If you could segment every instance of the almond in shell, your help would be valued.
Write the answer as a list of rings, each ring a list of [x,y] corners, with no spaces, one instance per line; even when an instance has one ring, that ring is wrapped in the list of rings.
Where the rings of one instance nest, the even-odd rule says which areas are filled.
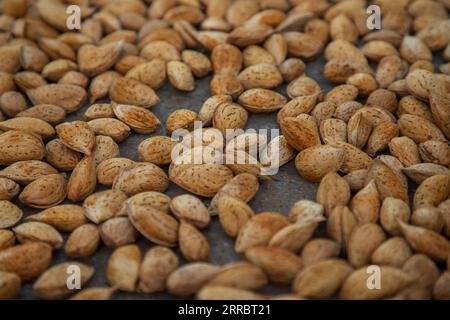
[[[436,261],[446,261],[448,257],[450,250],[450,242],[443,236],[431,230],[420,227],[409,225],[400,221],[399,220],[400,227],[403,234],[406,239],[413,249],[415,251],[426,255],[432,259]]]
[[[46,243],[52,246],[53,249],[58,249],[62,247],[63,243],[63,239],[60,233],[50,225],[40,222],[31,221],[23,223],[13,228],[13,230],[19,242],[22,243],[37,241]]]
[[[16,196],[20,191],[20,186],[14,181],[7,178],[0,178],[0,200],[10,200]]]
[[[66,118],[66,113],[64,109],[59,106],[55,105],[47,104],[40,104],[27,109],[17,114],[17,117],[27,117],[36,118],[44,121],[52,125],[56,125],[62,122]]]
[[[203,262],[194,262],[186,264],[172,272],[168,278],[166,283],[168,292],[179,297],[189,297],[198,291],[205,284],[217,275],[222,269],[222,267]]]
[[[21,281],[20,277],[15,274],[10,272],[0,271],[0,298],[1,300],[12,299],[16,298],[19,295],[21,286]]]
[[[47,208],[55,206],[62,202],[66,197],[68,190],[67,182],[65,178],[62,174],[49,174],[51,175],[46,175],[39,178],[27,185],[19,196],[19,200],[23,203],[31,207],[38,208]]]
[[[61,171],[69,171],[74,169],[78,162],[82,159],[82,155],[78,152],[68,147],[63,143],[61,139],[55,139],[47,143],[46,148],[46,158],[49,163],[54,167]]]
[[[301,114],[296,117],[290,117],[284,118],[280,120],[280,126],[283,134],[289,144],[295,149],[299,151],[311,147],[321,144],[320,138],[318,130],[316,123],[312,117],[306,114]]]
[[[184,194],[173,198],[170,203],[170,209],[173,214],[179,219],[190,223],[194,225],[199,228],[203,228],[207,227],[210,221],[210,216],[206,207],[201,200],[194,196],[188,194]]]
[[[373,300],[387,298],[394,295],[407,286],[412,280],[408,274],[399,269],[387,266],[380,266],[381,286],[381,290],[372,290],[368,288],[368,283],[371,273],[367,273],[367,269],[366,266],[351,273],[344,282],[339,295],[340,299],[349,300]]]
[[[111,100],[121,104],[128,104],[140,106],[147,108],[151,107],[159,102],[159,98],[155,93],[152,88],[134,79],[130,78],[121,78],[115,81],[110,90],[110,96]]]
[[[401,268],[404,264],[412,255],[412,251],[408,244],[406,240],[400,237],[392,237],[381,244],[373,253],[371,259],[372,263],[379,265],[385,265],[394,267]]]
[[[117,118],[125,123],[135,131],[141,134],[147,134],[152,132],[156,130],[160,127],[160,122],[156,116],[150,111],[144,108],[134,106],[130,105],[118,104],[113,104],[112,108],[114,113]]]
[[[151,163],[136,163],[136,164],[125,168],[121,170],[114,180],[113,184],[113,188],[121,191],[130,196],[145,191],[154,191],[163,192],[167,189],[169,181],[167,176],[163,170],[157,166]]]
[[[257,113],[264,112],[272,112],[280,109],[284,106],[287,101],[285,97],[278,93],[267,89],[257,88],[247,90],[240,95],[238,101],[240,105],[241,105],[249,111]]]
[[[195,89],[195,81],[191,70],[187,64],[183,62],[177,61],[170,61],[167,65],[167,73],[169,80],[173,87],[179,90],[184,91],[191,91]]]
[[[50,264],[52,257],[52,249],[50,245],[40,242],[30,242],[27,243],[7,248],[0,251],[0,270],[17,274],[21,279],[23,281],[30,281],[38,276],[47,269]]]
[[[113,252],[108,261],[106,272],[106,277],[109,284],[123,291],[127,291],[131,292],[135,290],[137,284],[141,259],[141,253],[137,245],[127,245],[118,248]]]
[[[290,251],[279,248],[259,246],[255,246],[246,250],[245,255],[247,259],[264,270],[270,281],[275,284],[289,284],[293,280],[295,276],[302,267],[302,262],[299,257]]]
[[[128,205],[127,211],[130,221],[137,230],[149,240],[157,244],[165,246],[176,246],[178,239],[178,229],[179,225],[176,219],[164,212],[155,208],[136,205]]]
[[[235,251],[240,253],[245,251],[249,248],[260,245],[267,245],[272,237],[280,230],[289,224],[287,218],[280,214],[275,212],[263,212],[252,217],[243,225],[238,234],[235,245]]]
[[[45,154],[45,149],[41,137],[32,133],[21,131],[12,130],[0,134],[0,164],[11,164],[18,161],[31,160],[41,160]]]
[[[239,80],[242,84],[245,89],[257,88],[270,89],[276,88],[278,86],[283,82],[283,78],[277,67],[272,64],[257,64],[248,67],[241,72],[238,77]]]
[[[22,210],[15,205],[11,202],[7,200],[0,200],[0,228],[9,228],[13,226],[19,222],[22,218],[23,214]]]
[[[61,124],[56,127],[56,131],[61,140],[65,145],[71,149],[85,154],[90,155],[95,145],[95,136],[94,132],[86,122],[80,121],[73,121],[75,122],[65,123]]]
[[[295,162],[296,169],[302,177],[309,181],[318,182],[330,172],[336,172],[342,165],[344,157],[344,152],[342,149],[326,145],[324,146],[315,146],[304,149],[297,156]]]
[[[96,226],[92,224],[85,224],[75,229],[70,235],[65,245],[65,251],[67,256],[71,258],[86,258],[90,256],[97,250],[100,240],[99,232]]]
[[[335,172],[330,172],[324,176],[320,183],[318,190],[317,189],[316,201],[324,206],[327,217],[333,211],[334,207],[339,206],[339,205],[343,206],[347,205],[350,200],[351,195],[349,186],[345,179],[341,177]]]
[[[139,291],[147,293],[160,292],[166,290],[166,281],[170,274],[178,268],[179,260],[173,251],[164,247],[156,246],[147,251],[144,257],[139,272],[139,282],[138,287]]]
[[[92,194],[85,199],[83,206],[85,210],[85,214],[88,219],[96,224],[99,224],[115,216],[125,200],[128,198],[124,193],[119,190],[105,190]]]
[[[401,233],[399,222],[400,221],[407,223],[409,220],[411,214],[410,209],[407,203],[402,200],[396,198],[386,197],[383,202],[380,211],[380,222],[384,230],[388,233],[392,235],[400,235]]]
[[[372,180],[353,197],[350,203],[350,208],[355,215],[359,223],[363,223],[376,222],[378,221],[381,203],[379,194],[374,180]]]
[[[68,114],[77,110],[82,106],[86,99],[87,95],[86,91],[82,88],[78,86],[69,84],[47,84],[49,85],[44,85],[37,88],[28,90],[27,94],[29,98],[34,105],[45,104],[53,104],[62,107]]]
[[[442,202],[447,199],[450,192],[450,175],[446,174],[438,174],[430,177],[426,179],[420,184],[415,193],[413,201],[413,208],[416,209],[426,206],[430,206],[434,207],[438,205]]]
[[[216,204],[220,222],[224,230],[228,235],[232,237],[236,237],[241,229],[245,224],[254,214],[253,210],[243,201],[237,198],[232,197],[227,194],[222,194],[218,199]]]
[[[89,222],[85,215],[85,210],[81,206],[68,204],[62,204],[64,205],[55,206],[47,209],[36,214],[30,215],[26,217],[26,221],[35,221],[45,223],[52,226],[59,231],[64,232],[70,232],[74,230],[80,226]]]
[[[145,192],[141,192],[127,199],[123,204],[118,214],[122,216],[127,216],[127,205],[137,205],[151,207],[155,208],[162,211],[166,213],[170,213],[170,206],[171,198],[168,196],[166,194],[154,191],[149,191]]]
[[[109,219],[100,225],[99,230],[101,238],[104,244],[108,247],[116,248],[125,245],[135,243],[138,236],[138,232],[133,226],[127,217],[115,217],[110,219]]]
[[[209,281],[207,285],[215,285],[224,286],[243,289],[250,290],[255,290],[259,289],[263,287],[267,284],[268,280],[266,275],[263,270],[259,267],[251,263],[245,262],[233,262],[235,263],[230,263],[224,266],[222,271]]]
[[[106,71],[115,64],[115,63],[119,58],[124,46],[123,41],[114,42],[101,45],[97,47],[91,44],[85,44],[78,50],[77,59],[80,70],[82,72],[88,76],[92,77]]]
[[[94,268],[82,263],[73,261],[71,262],[66,262],[53,266],[42,274],[33,285],[33,292],[42,299],[60,299],[66,297],[71,293],[71,289],[67,285],[67,272],[72,266],[80,268],[80,283],[83,287],[90,279],[94,273]]]
[[[338,291],[348,276],[352,273],[353,269],[346,261],[339,259],[327,259],[329,260],[320,261],[312,265],[305,267],[295,278],[293,284],[293,291],[303,297],[307,298],[324,299],[329,297]]]
[[[338,242],[328,239],[321,238],[317,238],[307,242],[303,248],[300,255],[304,265],[308,266],[320,261],[324,261],[329,259],[336,258],[339,256],[341,250],[341,246]]]
[[[183,220],[181,220],[178,232],[178,237],[180,249],[181,253],[186,260],[191,262],[196,261],[208,261],[210,254],[210,247],[207,239],[196,227],[189,223]]]
[[[55,174],[59,173],[53,167],[46,163],[41,161],[35,160],[27,160],[23,161],[19,161],[12,164],[0,171],[0,176],[10,179],[20,184],[26,185],[37,179],[46,175]]]
[[[112,185],[114,180],[121,170],[128,167],[136,163],[128,158],[112,158],[102,161],[97,167],[97,179],[100,184],[107,185]]]

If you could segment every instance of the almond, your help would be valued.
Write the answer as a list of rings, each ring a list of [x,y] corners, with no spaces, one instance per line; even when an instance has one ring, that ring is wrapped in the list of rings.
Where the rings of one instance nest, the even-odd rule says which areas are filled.
[[[116,290],[115,288],[111,288],[105,287],[106,288],[96,287],[90,287],[92,288],[87,288],[79,292],[71,297],[70,300],[110,300],[112,296]]]
[[[16,196],[20,191],[20,186],[14,181],[7,178],[0,178],[0,200],[10,200]]]
[[[353,197],[350,203],[350,208],[355,215],[359,223],[377,222],[378,220],[381,203],[380,202],[380,197],[374,180],[372,180]]]
[[[387,266],[380,266],[381,276],[381,290],[373,290],[369,289],[367,283],[370,279],[371,273],[367,273],[366,266],[353,272],[344,282],[339,295],[340,299],[351,300],[359,299],[364,300],[372,300],[386,298],[392,296],[408,285],[412,279],[404,272],[399,269]]]
[[[51,166],[44,162],[36,160],[26,160],[24,161],[19,161],[12,164],[0,171],[0,176],[10,179],[20,184],[28,184],[41,177],[52,174],[57,174],[58,172]]]
[[[225,193],[218,198],[216,204],[220,222],[226,234],[232,237],[236,237],[241,229],[245,224],[254,214],[253,210],[243,201],[237,198],[232,197]]]
[[[109,258],[106,271],[106,277],[109,284],[123,291],[127,291],[131,292],[135,291],[139,273],[139,269],[141,261],[141,253],[139,248],[135,245],[128,245],[117,248]]]
[[[36,281],[33,286],[33,292],[42,299],[60,299],[65,297],[71,293],[71,289],[68,288],[67,283],[67,273],[71,266],[75,266],[79,268],[80,272],[80,283],[82,287],[88,282],[94,273],[94,268],[90,266],[77,262],[66,262],[59,264],[52,267],[43,273]]]
[[[338,242],[328,239],[315,238],[307,242],[301,251],[300,256],[305,266],[308,266],[321,261],[325,261],[329,259],[338,257],[341,250],[341,246]]]
[[[283,82],[282,76],[277,67],[271,64],[256,64],[246,68],[239,74],[238,78],[241,83],[245,89],[257,88],[270,89],[276,88],[278,86]]]
[[[443,166],[437,164],[427,163],[420,163],[411,166],[407,168],[402,169],[402,172],[406,174],[409,178],[418,184],[422,183],[426,179],[432,176],[437,175],[446,174],[450,174],[450,170]]]
[[[321,299],[328,298],[338,291],[348,276],[352,273],[353,269],[346,261],[339,259],[330,259],[328,260],[320,261],[310,266],[305,267],[295,278],[293,284],[293,291],[303,297],[310,298]]]
[[[59,204],[65,199],[68,191],[68,186],[65,177],[60,174],[49,174],[51,175],[46,175],[39,178],[27,185],[19,196],[19,200],[23,203],[31,207],[38,208],[48,208]]]
[[[15,273],[20,277],[22,281],[28,281],[34,279],[47,269],[52,258],[52,249],[50,245],[40,242],[31,242],[7,248],[0,251],[0,270]]]
[[[317,192],[316,198],[317,202],[323,205],[325,209],[326,214],[329,215],[337,205],[347,205],[350,200],[350,190],[349,186],[346,181],[335,172],[331,172],[326,175],[322,179]]]
[[[18,161],[31,160],[40,160],[45,156],[45,151],[43,143],[40,137],[34,134],[22,131],[11,130],[0,134],[0,164],[11,164]]]
[[[170,203],[170,209],[173,214],[179,219],[190,223],[194,225],[199,228],[203,228],[207,227],[210,221],[210,216],[206,207],[201,200],[191,195],[185,194],[173,198]]]
[[[121,170],[114,180],[113,185],[113,189],[119,190],[130,196],[145,191],[154,191],[163,192],[167,189],[169,181],[164,171],[155,165],[150,163],[137,163]]]
[[[115,216],[125,200],[127,199],[127,196],[122,192],[118,190],[105,190],[92,194],[85,199],[83,206],[85,210],[85,214],[88,219],[96,224],[99,224]]]
[[[267,245],[272,237],[280,230],[289,224],[288,220],[280,214],[275,212],[263,212],[252,217],[243,225],[238,234],[235,245],[235,251],[240,253],[245,251],[249,248],[259,245]]]
[[[178,223],[176,219],[164,212],[155,208],[138,205],[128,205],[127,211],[130,221],[137,230],[149,240],[157,244],[165,246],[176,246],[178,239]]]
[[[82,155],[76,151],[69,148],[63,143],[61,139],[56,139],[47,143],[46,148],[46,158],[49,163],[53,166],[61,171],[69,171],[74,169],[78,162],[82,159]]]
[[[140,267],[138,289],[143,292],[150,293],[164,291],[166,288],[166,282],[170,274],[178,268],[179,260],[175,253],[169,249],[164,247],[155,246],[146,252]]]
[[[302,260],[292,252],[279,248],[256,246],[246,250],[245,253],[246,258],[256,265],[263,269],[272,283],[277,284],[289,284],[293,280],[295,276],[302,267]]]
[[[416,252],[424,254],[437,261],[445,261],[447,258],[450,251],[450,242],[446,238],[435,232],[424,228],[410,225],[399,221],[400,227],[403,234],[411,246]]]
[[[388,197],[383,200],[380,212],[380,222],[385,231],[393,235],[397,235],[401,234],[400,226],[399,225],[399,221],[408,222],[411,214],[408,204],[401,200],[396,198]]]
[[[344,157],[344,152],[342,149],[326,145],[324,146],[315,146],[304,149],[297,156],[295,162],[296,169],[302,177],[309,181],[316,182],[321,181],[324,176],[331,172],[336,172],[342,165]]]
[[[67,196],[69,200],[75,201],[79,201],[83,200],[93,193],[95,189],[96,185],[96,169],[95,162],[93,158],[89,156],[85,156],[77,165],[74,169],[69,179],[67,187]]]
[[[135,229],[127,217],[115,217],[106,221],[100,225],[99,229],[100,235],[104,244],[108,247],[116,248],[120,246],[134,243],[136,241],[138,234],[137,230]]]
[[[47,224],[40,222],[36,222],[32,221],[23,223],[13,228],[13,230],[19,242],[22,243],[35,241],[47,243],[53,247],[53,249],[59,249],[63,243],[63,239],[59,232],[51,226]]]
[[[198,291],[205,284],[219,273],[223,269],[220,267],[209,263],[201,262],[195,262],[186,264],[171,273],[167,280],[167,286],[168,292],[176,296],[183,297],[189,297]]]
[[[443,201],[447,199],[450,191],[450,175],[445,174],[441,174],[432,176],[424,180],[418,187],[414,196],[413,204],[413,208],[417,209],[424,206],[437,206]]]
[[[379,265],[385,265],[394,267],[401,268],[408,259],[412,256],[412,252],[406,240],[400,237],[392,237],[381,244],[373,253],[371,259],[372,263]]]
[[[204,235],[194,226],[183,220],[181,220],[180,225],[178,232],[178,235],[180,250],[183,256],[186,260],[191,262],[196,261],[206,261],[209,259],[210,251],[210,247],[208,241]]]
[[[130,205],[137,205],[151,207],[155,208],[169,214],[169,206],[171,201],[170,197],[162,193],[153,191],[148,191],[146,192],[142,192],[135,195],[127,199],[122,205],[121,209],[117,214],[126,216],[127,206]]]
[[[213,197],[227,182],[233,178],[233,172],[227,167],[220,164],[183,164],[175,165],[172,163],[169,169],[169,176],[171,181],[194,194],[206,197]]]
[[[90,155],[95,145],[95,134],[87,123],[82,121],[73,121],[75,122],[61,124],[56,127],[56,131],[61,140],[65,145],[71,149],[85,154]]]
[[[122,121],[138,133],[143,134],[147,134],[157,130],[160,126],[160,122],[156,116],[152,112],[148,110],[143,108],[130,105],[118,104],[113,104],[112,107],[115,115],[118,119]]]
[[[5,200],[1,200],[0,203],[0,228],[9,228],[13,226],[19,222],[22,218],[23,214],[21,210],[19,208],[9,201]]]
[[[27,94],[29,98],[34,105],[43,104],[53,104],[62,107],[68,114],[77,110],[82,106],[86,99],[87,95],[85,90],[79,86],[67,84],[47,84],[49,85],[44,85],[37,88],[28,90]]]
[[[85,215],[85,210],[81,206],[66,204],[52,207],[40,212],[36,214],[30,215],[26,217],[26,220],[42,222],[52,226],[59,231],[64,232],[71,232],[80,226],[86,224],[88,221]]]
[[[115,64],[119,57],[123,49],[123,42],[119,41],[120,42],[116,42],[104,44],[97,47],[93,45],[89,44],[85,44],[78,50],[77,59],[80,70],[82,72],[88,76],[92,77],[106,71]]]
[[[0,271],[0,288],[1,286],[0,293],[0,299],[4,300],[9,299],[13,299],[17,297],[19,295],[21,286],[21,281],[20,277],[13,273],[9,272]]]
[[[285,97],[274,91],[258,88],[247,90],[240,95],[238,101],[240,105],[241,105],[249,111],[257,113],[264,112],[272,112],[281,109],[285,105],[287,101]]]
[[[195,88],[195,83],[193,75],[188,65],[183,62],[177,61],[170,61],[167,65],[167,73],[169,80],[173,87],[179,90],[184,91],[193,91]]]
[[[40,104],[27,109],[21,112],[16,115],[18,117],[29,117],[39,119],[44,121],[52,125],[55,125],[63,122],[66,117],[66,113],[64,109],[58,106],[49,104]]]
[[[72,232],[67,240],[65,247],[65,251],[68,257],[73,258],[85,258],[91,256],[97,249],[99,244],[100,238],[98,230],[96,226],[92,224],[86,224],[77,228]]]
[[[128,104],[140,106],[148,108],[158,103],[159,99],[155,93],[152,88],[136,80],[129,78],[119,78],[111,87],[110,92],[110,96],[111,100],[121,104]]]
[[[209,286],[213,285],[224,286],[235,288],[250,290],[255,290],[259,289],[263,287],[267,284],[268,280],[266,275],[263,270],[259,267],[253,264],[246,262],[233,262],[235,263],[230,263],[224,266],[221,272],[217,274],[214,278],[209,281],[207,285]]]
[[[97,167],[97,179],[100,184],[107,185],[112,185],[114,180],[121,170],[133,165],[135,162],[129,159],[125,158],[113,158],[102,161]]]
[[[129,136],[131,131],[130,127],[121,121],[113,118],[98,118],[100,119],[95,119],[88,122],[89,127],[95,134],[100,135],[108,136],[118,143],[122,142],[124,140]]]
[[[295,149],[299,151],[311,147],[321,144],[318,129],[316,124],[313,118],[306,114],[302,114],[296,117],[290,117],[284,118],[280,120],[280,125],[282,132],[286,139],[289,144]]]

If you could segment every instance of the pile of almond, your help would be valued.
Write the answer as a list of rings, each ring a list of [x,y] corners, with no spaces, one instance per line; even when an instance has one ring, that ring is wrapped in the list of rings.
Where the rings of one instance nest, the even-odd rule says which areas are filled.
[[[213,299],[450,299],[450,62],[437,65],[432,61],[450,61],[450,2],[446,0],[0,0],[0,299],[20,298],[22,285],[31,281],[35,296],[46,299],[110,299],[116,291],[151,293],[167,292],[174,296]],[[174,163],[171,150],[181,144],[188,148],[180,156],[186,160],[204,149],[192,145],[192,139],[201,132],[202,146],[214,146],[210,133],[246,128],[248,118],[275,111],[282,135],[269,142],[254,132],[233,138],[231,152],[251,158],[247,152],[252,144],[266,143],[267,154],[250,164]],[[295,199],[289,212],[254,212],[251,201],[262,184],[266,190],[280,181],[261,172],[278,157],[280,167],[293,160],[300,179],[318,183],[316,199]],[[162,108],[157,92],[167,81],[177,90],[194,91],[197,79],[210,75],[210,96],[197,111],[181,108],[170,114],[164,126],[167,136],[151,135],[163,126],[151,108]],[[220,266],[210,262],[210,242],[203,232],[217,218],[225,233],[235,241],[234,249],[243,259]],[[89,287],[95,268],[83,259],[94,256],[101,245],[111,249],[105,273],[108,287]],[[325,93],[317,81],[305,73],[305,63],[324,54],[323,77],[336,86]],[[131,134],[146,135],[136,151],[139,162],[121,156],[121,146]],[[81,8],[81,30],[68,30],[66,8],[73,3]],[[381,30],[369,30],[367,7],[373,3],[381,9]],[[73,270],[80,270],[81,291],[70,289],[67,280]],[[263,294],[261,289],[270,284],[287,287],[284,295]],[[185,189],[187,193],[171,198],[165,193],[171,183]],[[65,123],[66,116],[86,106],[83,119]],[[56,250],[63,250],[68,261],[54,265],[51,258]],[[155,245],[143,253],[136,243],[139,237]],[[181,142],[169,138],[177,129],[189,130]],[[23,214],[23,206],[41,209],[37,214]],[[327,237],[317,238],[317,229],[326,229]],[[381,285],[368,285],[377,274]],[[201,121],[204,128],[194,130],[194,121]],[[274,90],[285,83],[285,90]]]

